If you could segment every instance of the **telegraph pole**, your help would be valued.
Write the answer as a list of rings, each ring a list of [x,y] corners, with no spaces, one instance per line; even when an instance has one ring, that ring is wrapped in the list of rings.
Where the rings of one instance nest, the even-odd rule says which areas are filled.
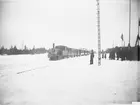
[[[135,44],[136,47],[138,43],[138,47],[139,46],[139,42],[140,38],[139,33],[140,22],[140,18],[138,18],[138,32]]]
[[[138,20],[138,48],[139,46],[139,39],[140,41],[139,37],[140,38],[139,34],[139,30],[140,22],[140,17]]]
[[[138,18],[138,34],[139,36],[139,32],[140,22],[140,18]]]
[[[22,51],[24,48],[24,41],[22,41]]]
[[[128,46],[130,46],[130,41],[131,29],[131,0],[129,0],[129,42]]]
[[[100,29],[100,7],[99,0],[95,0],[97,1],[97,23],[98,37],[98,66],[102,65],[101,64],[101,42]]]

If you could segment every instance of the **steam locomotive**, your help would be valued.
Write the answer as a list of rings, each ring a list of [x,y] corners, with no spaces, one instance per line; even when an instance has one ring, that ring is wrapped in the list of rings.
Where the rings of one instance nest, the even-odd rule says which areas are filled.
[[[56,46],[54,47],[53,45],[53,48],[48,51],[48,56],[49,60],[58,60],[71,57],[75,57],[78,56],[76,57],[81,56],[88,55],[89,53],[89,51],[88,50],[80,49],[69,48],[69,47],[61,45]]]

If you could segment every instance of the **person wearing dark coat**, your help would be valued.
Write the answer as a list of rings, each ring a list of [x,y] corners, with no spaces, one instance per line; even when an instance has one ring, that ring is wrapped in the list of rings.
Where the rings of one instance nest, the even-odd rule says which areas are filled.
[[[93,64],[94,54],[93,50],[91,50],[90,59],[90,65]]]
[[[106,52],[105,54],[105,60],[106,58]]]

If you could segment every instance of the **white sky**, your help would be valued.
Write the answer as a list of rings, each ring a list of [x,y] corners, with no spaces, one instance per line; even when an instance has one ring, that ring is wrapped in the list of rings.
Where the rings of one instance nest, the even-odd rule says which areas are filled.
[[[12,2],[4,2],[5,0],[1,0],[2,6],[1,4],[2,10],[1,14],[2,24],[0,25],[1,29],[0,40],[0,45],[4,45],[5,47],[9,47],[12,45],[17,45],[19,49],[22,47],[22,43],[26,44],[27,46],[31,48],[35,45],[37,47],[44,47],[48,48],[52,47],[52,43],[56,43],[56,45],[62,44],[70,47],[78,48],[97,49],[97,30],[96,0],[7,0]],[[108,47],[112,47],[114,41],[114,46],[116,45],[121,46],[121,39],[120,37],[123,32],[126,45],[128,44],[129,26],[128,21],[129,23],[129,0],[100,0],[101,6],[100,4],[101,14],[101,45],[103,49]],[[131,41],[131,45],[133,46],[135,42],[137,33],[138,11],[138,0],[132,0],[132,8]]]

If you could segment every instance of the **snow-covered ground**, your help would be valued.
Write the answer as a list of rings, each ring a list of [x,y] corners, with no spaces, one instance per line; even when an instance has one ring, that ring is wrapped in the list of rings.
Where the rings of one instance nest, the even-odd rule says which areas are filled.
[[[138,96],[138,92],[140,85],[139,80],[140,74],[138,71],[138,65],[140,65],[140,62],[134,61],[124,61],[106,60],[102,59],[102,65],[100,66],[97,65],[97,58],[95,57],[94,61],[94,65],[89,65],[89,56],[85,56],[65,59],[57,61],[49,61],[46,54],[41,54],[39,55],[26,55],[0,56],[0,105],[90,105],[119,103],[129,103],[137,101]]]

